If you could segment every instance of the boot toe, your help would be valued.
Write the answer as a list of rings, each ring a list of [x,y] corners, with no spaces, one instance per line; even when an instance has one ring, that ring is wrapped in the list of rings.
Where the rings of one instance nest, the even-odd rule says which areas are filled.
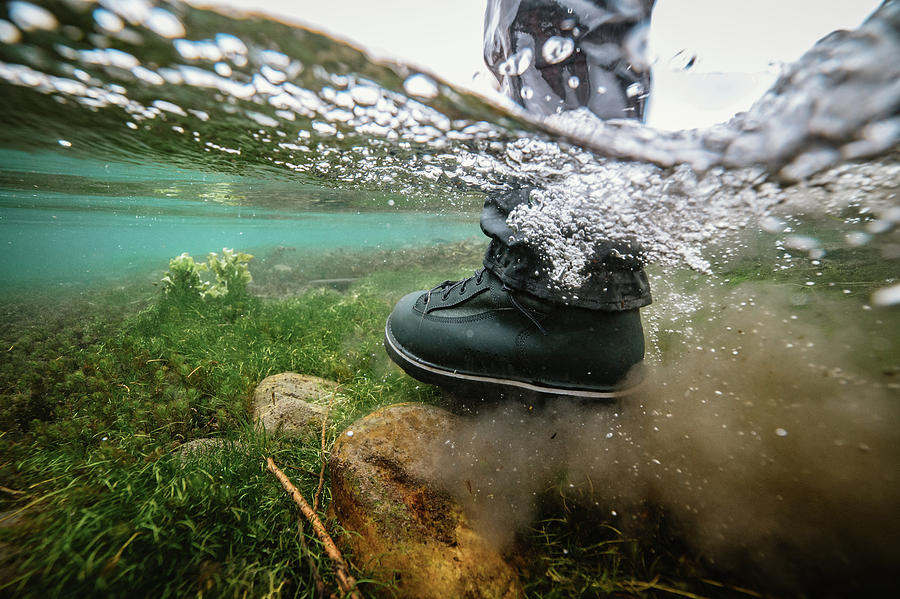
[[[414,353],[421,344],[418,340],[421,336],[421,324],[422,312],[415,310],[416,303],[428,292],[424,291],[416,291],[405,296],[398,302],[389,316],[386,323],[386,334],[394,347],[407,353]]]

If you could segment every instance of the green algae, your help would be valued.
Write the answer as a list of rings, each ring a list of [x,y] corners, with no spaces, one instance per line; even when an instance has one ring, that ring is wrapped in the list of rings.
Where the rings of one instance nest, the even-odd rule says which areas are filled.
[[[326,434],[327,452],[342,429],[380,407],[401,402],[442,402],[437,390],[408,378],[390,364],[381,346],[384,320],[397,299],[410,289],[427,288],[439,280],[467,275],[478,263],[476,248],[462,244],[364,255],[320,256],[321,263],[299,253],[281,252],[253,261],[254,277],[247,294],[207,298],[166,296],[147,281],[138,287],[100,291],[62,303],[59,297],[6,299],[0,338],[4,358],[0,366],[0,485],[0,593],[25,597],[150,595],[164,597],[185,596],[314,597],[315,589],[310,559],[330,583],[334,577],[324,552],[265,468],[263,456],[273,456],[307,498],[313,495],[323,454],[318,436],[293,442],[265,436],[248,422],[252,390],[265,376],[289,370],[335,380],[347,400],[334,407]],[[711,583],[706,565],[691,556],[652,505],[639,514],[640,530],[623,531],[591,510],[579,510],[561,480],[544,494],[535,524],[518,534],[513,565],[519,570],[527,597],[635,596],[661,597],[673,594],[724,597],[743,595],[718,579]],[[194,439],[223,439],[219,452],[179,455],[176,448]],[[365,594],[390,594],[390,580],[371,580],[366,570],[355,570]],[[351,280],[343,293],[313,283],[325,273]],[[294,294],[283,295],[276,264],[290,265]],[[330,505],[330,487],[326,485],[322,505]],[[337,536],[341,527],[327,521]]]
[[[332,272],[359,276],[345,294],[313,286],[294,296],[266,300],[253,295],[202,298],[150,292],[144,287],[96,293],[62,308],[50,298],[24,306],[8,303],[2,335],[5,358],[0,369],[0,390],[4,399],[0,413],[0,477],[7,492],[0,494],[0,530],[0,569],[4,574],[1,591],[19,596],[117,596],[136,593],[157,596],[314,596],[315,585],[308,555],[327,580],[333,580],[330,564],[309,529],[299,529],[295,510],[265,470],[263,456],[272,455],[307,497],[313,496],[322,455],[318,437],[291,442],[265,436],[249,422],[249,405],[254,385],[270,374],[291,370],[335,380],[348,400],[336,406],[328,421],[327,448],[348,424],[388,403],[441,401],[435,388],[419,384],[390,366],[381,346],[383,322],[396,300],[408,289],[425,287],[448,276],[464,276],[478,263],[472,248],[457,245],[426,250],[427,256],[413,256],[413,250],[375,255],[372,263],[355,256],[327,260]],[[224,441],[220,451],[179,455],[176,448],[192,440],[212,437]],[[355,572],[365,592],[385,592],[391,581],[370,581],[363,570]],[[545,572],[535,572],[533,597],[543,593]],[[309,261],[304,277],[318,277],[319,267]],[[264,275],[253,290],[266,294]],[[322,502],[331,503],[328,484]]]
[[[3,591],[19,596],[118,595],[135,592],[163,597],[202,594],[263,596],[278,588],[283,596],[312,596],[314,587],[291,507],[265,470],[262,455],[301,470],[290,471],[300,489],[310,497],[318,481],[302,472],[317,472],[322,457],[318,438],[292,443],[266,437],[251,427],[248,408],[253,387],[264,377],[282,371],[304,372],[338,381],[350,401],[330,417],[329,439],[360,415],[397,400],[424,401],[434,399],[434,392],[389,368],[379,340],[383,322],[395,298],[370,290],[349,295],[319,288],[282,300],[262,300],[248,295],[201,298],[158,294],[123,313],[120,295],[94,297],[93,306],[72,307],[63,315],[43,319],[41,310],[18,309],[19,322],[4,327],[4,359],[0,372],[3,396],[0,477],[9,493],[0,494],[0,517],[17,523],[0,531]],[[209,456],[175,456],[173,450],[192,439],[218,437],[232,445]],[[310,534],[315,560],[326,573],[329,568]]]

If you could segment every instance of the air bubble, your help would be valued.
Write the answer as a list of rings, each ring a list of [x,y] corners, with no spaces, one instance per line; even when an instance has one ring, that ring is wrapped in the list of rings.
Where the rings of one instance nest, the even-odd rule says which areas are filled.
[[[787,248],[802,251],[810,251],[820,247],[820,243],[817,239],[807,236],[795,235],[791,235],[785,238],[784,244]]]
[[[759,225],[762,230],[768,233],[777,234],[784,232],[786,229],[785,223],[781,220],[772,216],[768,216],[762,219],[761,218]]]
[[[498,71],[503,75],[510,76],[518,76],[525,72],[532,63],[533,57],[533,50],[530,48],[524,48],[515,53],[497,67]]]
[[[896,284],[888,287],[881,288],[873,292],[871,299],[872,306],[883,307],[900,305],[900,284]]]
[[[892,221],[885,219],[876,219],[866,224],[866,231],[871,234],[880,234],[888,232],[894,227],[894,223]]]
[[[13,1],[8,3],[8,16],[22,31],[45,30],[52,31],[58,27],[58,22],[55,16],[49,11],[44,8],[28,2],[20,1]]]
[[[364,106],[371,106],[377,103],[381,96],[381,92],[377,87],[364,85],[358,85],[352,87],[349,92],[353,100],[357,105]]]
[[[542,48],[542,55],[545,61],[550,64],[556,64],[564,60],[570,56],[574,50],[575,46],[573,39],[557,36],[551,36],[544,44]]]
[[[125,26],[124,22],[119,16],[112,12],[103,8],[97,8],[92,13],[95,23],[102,29],[110,33],[117,33],[123,30]]]
[[[172,39],[184,36],[186,32],[184,27],[180,20],[172,13],[162,8],[153,8],[147,17],[143,22],[143,25],[161,37]]]
[[[430,99],[438,96],[439,90],[437,83],[431,78],[421,73],[410,75],[403,83],[404,89],[408,94],[426,99]]]
[[[21,38],[21,32],[11,23],[4,19],[0,19],[0,43],[11,45],[19,42]]]
[[[217,74],[223,77],[230,77],[233,73],[231,66],[225,62],[218,62],[214,65],[214,69]]]

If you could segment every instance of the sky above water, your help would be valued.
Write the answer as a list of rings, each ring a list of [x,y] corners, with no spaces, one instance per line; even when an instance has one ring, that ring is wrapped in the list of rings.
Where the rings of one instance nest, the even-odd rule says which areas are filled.
[[[651,56],[655,61],[653,93],[647,123],[665,130],[709,126],[747,108],[777,77],[780,64],[795,60],[818,39],[838,28],[856,28],[879,4],[880,0],[758,0],[751,2],[732,0],[657,0],[650,35]],[[377,58],[396,59],[435,74],[454,85],[491,97],[494,93],[493,80],[482,61],[482,36],[485,0],[455,0],[451,2],[423,2],[419,0],[335,0],[327,3],[316,0],[261,0],[252,8],[289,21],[303,24],[353,44]],[[248,5],[237,0],[201,0],[195,5],[225,5],[247,11]],[[697,57],[690,70],[683,70],[679,52]]]

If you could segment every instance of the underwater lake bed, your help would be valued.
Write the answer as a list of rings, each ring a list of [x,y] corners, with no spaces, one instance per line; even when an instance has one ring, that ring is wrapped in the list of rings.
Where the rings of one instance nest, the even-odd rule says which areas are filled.
[[[235,301],[173,302],[155,288],[99,291],[57,314],[19,309],[20,320],[4,325],[2,476],[10,495],[1,517],[14,524],[3,528],[7,589],[48,594],[119,594],[140,585],[141,592],[179,596],[207,590],[222,594],[263,595],[276,588],[293,596],[314,588],[303,539],[270,531],[296,529],[296,517],[258,456],[273,455],[303,492],[311,497],[322,457],[317,437],[300,443],[262,435],[248,420],[249,397],[258,381],[277,372],[303,372],[339,382],[344,398],[328,418],[329,441],[358,418],[382,406],[402,402],[446,403],[436,389],[408,378],[389,362],[381,346],[384,318],[406,288],[425,288],[440,276],[464,277],[479,260],[479,244],[457,245],[347,257],[345,291],[315,285],[267,300],[251,294]],[[814,526],[829,522],[841,502],[860,503],[837,490],[865,485],[874,465],[892,462],[893,422],[879,419],[892,402],[897,372],[878,372],[864,366],[842,373],[825,345],[836,337],[855,344],[840,328],[841,314],[852,302],[841,292],[831,310],[798,306],[789,284],[761,280],[709,285],[686,272],[652,272],[659,309],[648,310],[648,333],[660,349],[642,392],[617,406],[547,406],[523,417],[513,405],[488,405],[454,441],[459,451],[480,457],[479,465],[452,473],[476,486],[501,480],[492,467],[515,463],[523,480],[472,513],[495,524],[508,521],[506,502],[532,506],[515,512],[512,562],[532,556],[519,566],[528,596],[630,593],[665,596],[672,588],[702,596],[731,596],[735,588],[755,589],[745,575],[769,561],[750,559],[740,574],[732,570],[741,553],[766,548],[808,568],[805,589],[830,576],[798,558]],[[880,538],[892,491],[889,470],[876,468],[886,476],[880,491],[869,487],[863,512],[846,514],[845,540]],[[698,284],[718,302],[689,316],[667,312],[680,294]],[[894,315],[867,320],[877,360],[897,349],[882,331],[898,324]],[[180,456],[173,451],[190,440],[213,436],[229,442],[219,454]],[[800,545],[790,546],[755,523],[771,518]],[[781,311],[756,298],[782,297]],[[330,566],[322,554],[314,560],[327,576]],[[768,338],[776,334],[786,345],[772,346]],[[777,574],[796,582],[797,572]]]
[[[777,93],[737,120],[705,131],[659,132],[627,122],[532,122],[403,65],[376,63],[348,44],[256,15],[238,18],[173,2],[75,2],[6,2],[0,9],[0,505],[0,594],[25,597],[144,596],[316,597],[318,577],[336,588],[334,566],[264,465],[271,455],[306,496],[312,498],[336,437],[360,418],[396,402],[476,406],[453,435],[422,441],[444,457],[435,471],[444,489],[519,574],[526,597],[842,597],[895,595],[900,555],[900,220],[897,116],[888,95],[824,87],[821,98],[876,98],[852,103],[852,116],[886,103],[890,111],[865,124],[814,111],[849,104],[799,96],[797,112],[783,113]],[[578,278],[595,240],[617,235],[646,247],[653,303],[643,309],[646,379],[635,395],[610,403],[504,401],[476,394],[460,399],[408,377],[390,361],[383,348],[384,322],[398,298],[480,269],[487,239],[478,228],[485,197],[521,184],[538,190],[508,222],[547,254],[561,285]],[[341,386],[323,435],[291,440],[261,432],[249,416],[252,393],[262,379],[284,371],[323,377]],[[897,10],[833,52],[819,49],[791,72],[801,81],[825,81],[834,66],[843,84],[895,67],[868,68],[899,42]],[[171,294],[172,260],[187,253],[195,262],[245,252],[239,293]],[[347,554],[364,596],[392,596],[398,579],[378,579]],[[179,447],[209,437],[224,441],[218,453],[181,455]],[[321,518],[338,539],[341,524],[326,516],[331,497],[326,471]],[[214,289],[215,272],[199,271],[194,291]],[[851,61],[854,45],[883,44]]]

